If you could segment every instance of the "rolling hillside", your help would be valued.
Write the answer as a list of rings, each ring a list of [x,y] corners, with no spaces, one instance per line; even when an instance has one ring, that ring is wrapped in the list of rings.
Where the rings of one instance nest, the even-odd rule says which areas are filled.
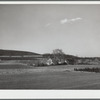
[[[30,55],[40,55],[40,54],[32,52],[23,51],[11,50],[2,50],[1,48],[0,52],[0,56],[17,56]]]
[[[34,60],[32,59],[42,58],[42,55],[37,53],[24,51],[10,50],[0,50],[0,60]]]

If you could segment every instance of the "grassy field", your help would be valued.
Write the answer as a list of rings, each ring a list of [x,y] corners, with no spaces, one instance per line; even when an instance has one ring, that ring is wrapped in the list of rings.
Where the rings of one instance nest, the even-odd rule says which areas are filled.
[[[74,71],[74,68],[78,68],[93,67],[99,67],[100,69],[100,65],[62,65],[58,66],[40,67],[34,67],[32,68],[22,64],[0,64],[0,89],[100,89],[100,73],[88,72],[80,72]]]

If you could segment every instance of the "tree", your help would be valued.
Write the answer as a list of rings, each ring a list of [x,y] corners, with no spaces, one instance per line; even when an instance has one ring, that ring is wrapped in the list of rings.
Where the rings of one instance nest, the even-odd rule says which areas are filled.
[[[53,52],[54,59],[57,63],[58,64],[66,63],[64,62],[66,61],[64,51],[63,53],[62,49],[57,49],[53,50]]]
[[[65,53],[61,50],[63,49],[55,49],[54,51],[53,49],[53,54],[63,54]]]

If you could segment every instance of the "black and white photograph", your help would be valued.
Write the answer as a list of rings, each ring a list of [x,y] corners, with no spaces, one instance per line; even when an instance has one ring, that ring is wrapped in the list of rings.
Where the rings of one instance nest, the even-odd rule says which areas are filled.
[[[66,4],[68,3],[62,4],[42,4],[36,4],[0,4],[0,89],[21,89],[42,90],[40,89],[49,90],[78,90],[100,90],[100,4]]]

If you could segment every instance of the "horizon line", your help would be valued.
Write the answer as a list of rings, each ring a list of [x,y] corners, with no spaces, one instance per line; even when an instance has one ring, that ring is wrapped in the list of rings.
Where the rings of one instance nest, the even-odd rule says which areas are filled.
[[[23,50],[15,49],[0,49],[1,50],[7,50],[18,51],[27,52],[36,53],[41,55],[46,54],[53,54],[49,52],[44,53],[40,53],[27,50]],[[100,58],[100,56],[80,56],[76,54],[77,55],[72,54],[68,54],[64,52],[64,54],[73,56],[85,58],[85,57],[88,58]]]

